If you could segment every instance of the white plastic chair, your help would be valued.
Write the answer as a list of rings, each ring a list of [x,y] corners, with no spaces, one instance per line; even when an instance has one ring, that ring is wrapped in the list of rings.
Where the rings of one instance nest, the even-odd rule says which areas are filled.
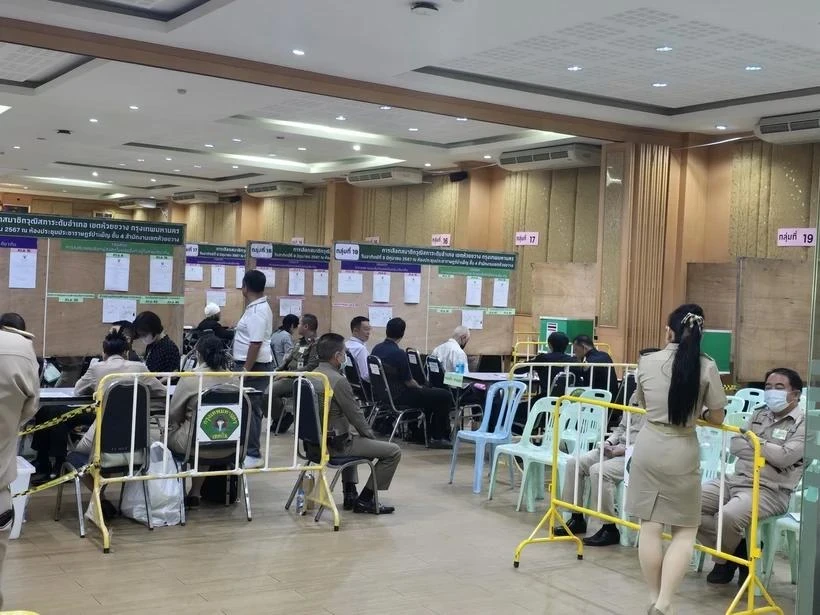
[[[569,453],[574,453],[576,445],[581,446],[583,451],[590,450],[594,445],[602,440],[602,425],[606,422],[607,408],[598,405],[588,404],[581,404],[577,411],[577,419],[574,425],[569,419],[576,410],[572,409],[567,414],[568,421],[561,426],[561,442]],[[609,391],[597,389],[588,389],[579,394],[580,398],[594,399],[610,403],[612,395]],[[565,411],[561,411],[563,417]]]
[[[735,397],[745,400],[748,404],[747,411],[751,410],[757,406],[764,403],[764,390],[755,388],[744,388],[737,391],[734,396]]]
[[[736,396],[727,396],[727,405],[724,407],[726,415],[739,412],[744,412],[746,407],[746,400],[743,399]]]

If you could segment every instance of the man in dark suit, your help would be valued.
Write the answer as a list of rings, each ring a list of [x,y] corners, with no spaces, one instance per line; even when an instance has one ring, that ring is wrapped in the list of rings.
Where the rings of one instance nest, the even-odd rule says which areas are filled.
[[[618,377],[614,367],[606,368],[597,366],[580,370],[575,383],[577,386],[581,386],[610,391],[614,400],[616,396],[619,386]],[[607,353],[596,349],[590,337],[586,335],[578,335],[573,341],[573,353],[578,361],[589,364],[613,364],[612,357]]]
[[[577,359],[566,352],[569,345],[569,339],[564,332],[554,332],[547,338],[548,352],[538,354],[532,361],[536,363],[576,363]],[[567,377],[563,374],[567,371],[562,367],[541,367],[535,369],[539,377],[541,396],[547,395],[560,396],[565,394],[567,382]],[[569,373],[575,375],[575,380],[579,377],[577,368],[570,368]],[[562,376],[556,380],[559,375]]]

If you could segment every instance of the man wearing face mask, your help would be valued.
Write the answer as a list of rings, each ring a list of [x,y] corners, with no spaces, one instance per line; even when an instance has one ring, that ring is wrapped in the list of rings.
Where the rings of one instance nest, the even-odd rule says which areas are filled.
[[[401,458],[401,448],[396,444],[377,440],[364,415],[349,383],[342,372],[345,361],[345,342],[341,335],[329,333],[320,337],[317,344],[320,364],[315,370],[327,376],[333,393],[330,406],[328,430],[328,446],[331,457],[363,457],[378,460],[374,466],[379,491],[388,489]],[[386,514],[394,512],[394,507],[381,505],[377,509],[373,497],[373,477],[369,478],[361,493],[357,493],[357,471],[354,466],[343,471],[344,499],[344,510],[351,510],[355,513]],[[324,387],[317,381],[314,386],[318,395],[319,409],[323,408]],[[351,427],[355,428],[358,435],[353,435]]]
[[[796,371],[788,368],[775,368],[766,374],[764,399],[766,406],[756,411],[744,426],[745,430],[755,433],[761,441],[761,453],[766,462],[760,473],[760,493],[758,518],[762,519],[787,513],[791,495],[801,478],[803,465],[805,430],[805,413],[798,407],[804,382]],[[737,457],[734,476],[727,476],[724,489],[723,526],[721,550],[746,559],[745,531],[751,521],[754,448],[743,435],[735,435],[731,442],[731,454]],[[716,547],[720,490],[719,480],[714,480],[702,486],[702,520],[697,539],[705,546]],[[707,577],[709,584],[725,584],[731,582],[739,567],[736,563],[715,559],[715,567]],[[740,567],[739,585],[744,582],[748,572],[745,567]]]

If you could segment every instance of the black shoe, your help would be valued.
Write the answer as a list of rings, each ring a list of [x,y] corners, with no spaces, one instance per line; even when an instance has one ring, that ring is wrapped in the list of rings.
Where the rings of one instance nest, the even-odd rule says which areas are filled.
[[[748,559],[746,540],[743,538],[734,552],[735,557],[744,559]],[[739,565],[738,563],[738,586],[742,586],[745,582],[748,576],[749,570],[747,566]]]
[[[596,547],[603,547],[620,544],[620,531],[616,528],[612,528],[602,527],[592,536],[583,539],[583,544],[587,546]]]
[[[738,567],[734,562],[727,562],[723,564],[715,564],[714,568],[707,576],[707,582],[711,584],[729,584],[733,579]]]
[[[344,492],[343,510],[348,511],[353,510],[358,500],[358,493],[354,491],[350,492]]]
[[[184,498],[184,505],[186,509],[197,508],[200,506],[200,496],[195,496],[189,495]]]
[[[390,506],[379,505],[378,510],[376,508],[374,500],[367,501],[363,501],[359,499],[356,502],[353,508],[353,513],[368,514],[390,514],[394,512],[395,508]]]
[[[583,517],[575,517],[573,516],[567,524],[569,529],[573,535],[581,535],[586,533],[587,529],[587,524]],[[569,535],[563,527],[557,527],[554,531],[554,536],[560,537],[564,537]]]
[[[428,448],[433,449],[452,449],[453,445],[449,440],[443,439],[430,439],[428,442]]]

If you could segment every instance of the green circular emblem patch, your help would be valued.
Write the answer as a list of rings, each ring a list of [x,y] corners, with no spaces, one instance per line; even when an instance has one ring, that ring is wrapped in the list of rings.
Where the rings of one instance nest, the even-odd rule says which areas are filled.
[[[218,407],[210,410],[205,414],[200,423],[200,428],[212,441],[227,440],[232,437],[239,426],[239,420],[234,410],[226,407]]]

